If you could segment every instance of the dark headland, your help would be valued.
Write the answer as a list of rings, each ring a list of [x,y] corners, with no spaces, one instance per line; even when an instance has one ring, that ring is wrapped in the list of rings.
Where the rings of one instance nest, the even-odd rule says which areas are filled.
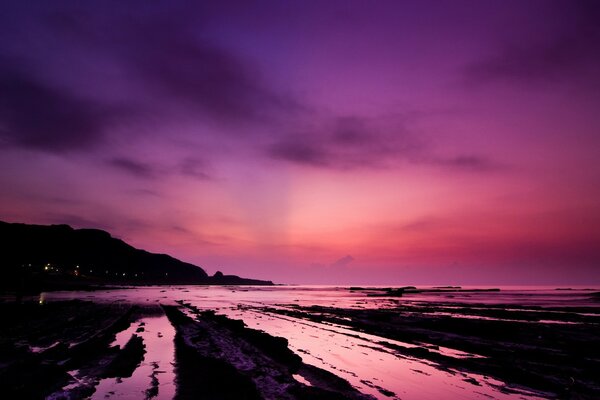
[[[121,240],[113,237],[106,231],[95,229],[75,229],[67,225],[32,225],[16,223],[8,223],[0,221],[0,241],[2,248],[0,255],[0,291],[21,291],[27,293],[52,290],[93,288],[98,286],[117,285],[190,284],[207,285],[274,285],[271,281],[243,278],[218,272],[211,277],[199,266],[184,262],[165,254],[155,254],[133,247]]]

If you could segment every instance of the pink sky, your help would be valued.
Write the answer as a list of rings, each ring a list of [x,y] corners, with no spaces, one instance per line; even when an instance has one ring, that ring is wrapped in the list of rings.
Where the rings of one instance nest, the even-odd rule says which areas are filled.
[[[139,248],[167,253],[207,269],[284,283],[387,284],[600,284],[600,150],[599,7],[593,2],[491,2],[269,2],[196,5],[184,2],[132,3],[128,6],[64,1],[3,4],[0,13],[0,219],[11,222],[59,223],[104,229]]]

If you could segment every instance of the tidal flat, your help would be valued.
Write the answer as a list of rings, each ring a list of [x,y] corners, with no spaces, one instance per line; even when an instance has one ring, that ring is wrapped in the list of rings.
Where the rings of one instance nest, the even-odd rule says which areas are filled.
[[[416,287],[341,287],[307,286],[244,287],[230,286],[155,286],[85,292],[49,292],[17,302],[5,295],[0,304],[0,390],[6,398],[41,399],[336,399],[600,399],[600,304],[597,288],[508,287],[504,288]]]

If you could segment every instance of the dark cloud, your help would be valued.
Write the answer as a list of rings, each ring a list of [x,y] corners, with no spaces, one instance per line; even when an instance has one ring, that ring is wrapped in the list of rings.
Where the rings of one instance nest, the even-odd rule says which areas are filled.
[[[144,90],[154,93],[158,102],[166,101],[190,108],[198,116],[222,123],[252,123],[269,121],[281,113],[295,109],[298,105],[294,100],[275,91],[266,84],[252,64],[236,53],[208,39],[202,29],[206,24],[204,11],[191,4],[187,6],[170,6],[164,10],[159,7],[145,12],[141,17],[129,10],[112,13],[100,13],[100,17],[91,12],[81,15],[54,12],[47,18],[48,24],[53,30],[68,40],[79,41],[98,52],[115,59],[132,80],[141,82]]]
[[[347,255],[339,259],[330,265],[330,267],[344,267],[346,266],[355,260],[355,258],[350,255]]]
[[[410,222],[401,226],[399,230],[402,232],[413,232],[418,233],[425,232],[429,232],[433,230],[438,229],[443,225],[444,221],[436,217],[429,216],[417,219]],[[392,230],[396,230],[395,226]]]
[[[207,163],[203,160],[195,158],[187,158],[182,161],[180,165],[180,172],[185,176],[200,180],[211,180],[213,179],[211,175],[208,171],[208,167]]]
[[[439,157],[432,154],[432,146],[427,146],[423,143],[400,144],[379,136],[375,135],[363,138],[355,142],[345,142],[341,144],[337,141],[323,141],[315,137],[312,142],[307,140],[302,141],[292,137],[271,146],[267,149],[268,155],[274,159],[311,167],[344,170],[393,168],[405,164],[431,166],[451,171],[489,172],[504,170],[504,166],[488,157],[474,154],[445,157]]]
[[[271,145],[268,149],[268,153],[272,158],[298,164],[317,167],[331,167],[333,164],[332,155],[328,153],[326,149],[316,143],[310,143],[309,141],[291,140],[287,140]]]
[[[288,134],[267,148],[267,155],[274,159],[308,167],[344,170],[393,168],[406,164],[433,166],[449,171],[491,172],[502,169],[502,165],[483,155],[469,154],[442,157],[434,154],[434,144],[419,138],[416,133],[407,128],[405,122],[396,120],[391,126],[379,126],[381,121],[355,117],[337,118],[329,127],[294,135]]]
[[[0,140],[11,145],[58,153],[92,149],[106,138],[115,122],[144,125],[148,118],[176,121],[185,112],[198,122],[214,122],[236,125],[239,129],[227,130],[243,135],[251,130],[239,125],[271,123],[300,107],[295,100],[272,89],[261,77],[259,72],[244,58],[209,39],[204,33],[207,15],[201,7],[188,3],[159,3],[137,7],[124,7],[120,4],[59,2],[51,5],[35,1],[30,7],[16,5],[7,7],[0,23]],[[128,129],[127,135],[143,135],[144,129]],[[119,96],[128,108],[123,109]]]
[[[55,87],[36,78],[31,74],[27,74],[23,71],[7,68],[8,62],[0,59],[0,117],[0,134],[9,144],[32,149],[54,152],[64,152],[92,147],[103,140],[103,131],[109,123],[107,116],[109,112],[108,108],[75,95],[63,88]]]
[[[448,158],[433,158],[424,162],[445,168],[476,172],[487,172],[499,170],[503,167],[500,164],[487,157],[479,155],[462,155]]]
[[[198,126],[209,124],[211,129],[198,129],[188,135],[211,136],[209,140],[222,143],[223,132],[236,132],[237,146],[260,146],[266,156],[274,160],[310,167],[343,170],[397,167],[403,163],[428,164],[458,170],[491,170],[491,164],[482,157],[461,155],[438,160],[431,155],[431,147],[406,126],[406,118],[364,118],[356,116],[323,115],[271,86],[243,55],[226,47],[208,34],[211,14],[193,3],[158,3],[139,8],[117,7],[111,3],[60,3],[51,7],[41,2],[24,13],[34,29],[29,35],[23,27],[13,36],[14,41],[27,36],[21,50],[1,51],[11,69],[0,69],[0,135],[9,144],[53,152],[95,149],[101,143],[113,144],[114,127],[128,127],[118,135],[133,135],[135,140],[145,140],[157,120],[166,125],[180,122],[182,116]],[[109,164],[139,178],[155,178],[158,172],[153,167],[135,160],[116,157]],[[175,168],[161,172],[177,173],[202,180],[211,179],[212,174],[203,163],[185,158]],[[236,129],[213,129],[212,123],[231,125]],[[47,64],[50,72],[45,74],[41,66]],[[11,47],[0,38],[0,46]],[[122,95],[126,108],[117,100]],[[309,123],[318,126],[303,129]],[[257,141],[253,135],[263,135]]]
[[[566,2],[548,3],[555,8],[552,12],[560,16],[564,23],[564,27],[562,31],[547,36],[545,40],[538,41],[526,40],[519,43],[505,43],[495,55],[468,66],[465,72],[469,83],[483,83],[504,80],[513,81],[524,84],[532,84],[584,79],[589,85],[589,77],[598,80],[597,72],[600,65],[600,23],[600,3],[596,1],[575,0]]]
[[[150,189],[145,189],[141,188],[143,189],[135,189],[128,192],[132,194],[132,195],[150,197],[159,198],[163,197],[163,195],[157,191]]]
[[[208,235],[192,230],[187,227],[177,224],[166,227],[165,231],[171,234],[181,235],[194,244],[194,246],[224,246],[229,240],[229,238],[225,236]]]
[[[363,119],[356,117],[344,117],[337,119],[334,128],[332,138],[334,142],[343,145],[353,146],[360,145],[366,145],[372,140],[372,136],[369,133],[369,128]]]
[[[255,122],[272,118],[268,113],[273,109],[285,112],[285,100],[274,93],[261,83],[258,75],[244,62],[233,54],[196,37],[190,32],[185,32],[170,26],[162,28],[158,35],[155,27],[141,28],[139,32],[135,32],[131,45],[125,50],[136,73],[143,77],[150,86],[154,86],[162,93],[188,103],[207,116],[222,122]]]
[[[79,199],[75,198],[70,198],[58,196],[52,196],[48,197],[41,197],[42,200],[51,204],[55,204],[63,206],[70,206],[79,205],[83,204],[83,201]]]
[[[271,158],[305,166],[345,170],[349,170],[365,168],[384,168],[406,159],[422,151],[420,142],[417,137],[409,133],[402,120],[394,120],[391,125],[384,128],[377,125],[390,125],[389,121],[383,121],[387,118],[370,119],[353,116],[354,117],[331,118],[331,122],[326,122],[320,127],[306,129],[303,133],[292,134],[288,132],[267,148],[267,153]]]
[[[149,179],[155,179],[159,175],[159,171],[154,167],[152,165],[128,158],[122,157],[116,157],[109,160],[108,163],[109,165],[127,173],[138,178]]]

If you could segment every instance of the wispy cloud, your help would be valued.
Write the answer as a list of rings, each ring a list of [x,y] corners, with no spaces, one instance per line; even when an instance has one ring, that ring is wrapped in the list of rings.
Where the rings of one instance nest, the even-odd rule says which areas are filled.
[[[564,25],[563,29],[547,36],[544,40],[524,40],[518,43],[512,42],[504,43],[495,54],[489,57],[468,65],[465,71],[465,75],[468,82],[477,84],[490,83],[498,81],[510,81],[521,84],[527,85],[578,80],[584,77],[588,85],[590,77],[598,82],[597,70],[600,65],[600,54],[597,50],[600,46],[600,4],[596,1],[576,0],[567,2],[550,3],[555,8],[554,12],[561,15]]]
[[[476,172],[487,172],[503,170],[506,167],[488,157],[481,155],[461,155],[447,158],[439,157],[434,157],[425,161],[427,163],[442,167],[447,169],[451,169]]]
[[[241,55],[207,38],[202,31],[207,14],[192,4],[185,6],[181,5],[168,7],[168,16],[162,13],[159,5],[155,10],[146,9],[143,18],[132,19],[128,11],[109,13],[96,13],[92,6],[84,15],[54,12],[47,20],[49,28],[56,34],[71,41],[78,41],[94,50],[114,59],[131,80],[142,84],[142,90],[151,93],[159,103],[172,103],[189,108],[198,116],[222,123],[254,123],[271,119],[273,114],[294,110],[298,105],[296,101],[269,86],[255,67]]]
[[[102,141],[104,129],[109,125],[114,111],[111,107],[86,99],[60,87],[58,83],[47,82],[8,60],[0,59],[0,133],[10,145],[58,153],[84,149],[88,149]]]
[[[280,137],[267,148],[267,155],[274,159],[301,165],[314,167],[343,170],[351,170],[365,168],[384,168],[394,164],[399,161],[404,161],[413,155],[422,151],[421,144],[416,136],[410,134],[402,118],[363,118],[358,116],[344,117],[335,117],[324,118],[319,127],[306,127],[298,133],[288,133]]]
[[[336,268],[340,267],[344,267],[346,266],[355,260],[355,258],[350,255],[346,255],[346,256],[340,258],[330,265],[330,267]]]
[[[281,160],[303,165],[319,167],[328,167],[333,164],[332,155],[324,148],[315,143],[311,143],[311,141],[303,141],[296,139],[289,140],[288,140],[273,144],[268,149],[268,155],[277,160]]]
[[[180,172],[185,176],[204,181],[207,180],[212,180],[213,178],[209,172],[208,173],[209,168],[207,162],[201,159],[195,158],[186,158],[181,162],[180,166]]]
[[[113,167],[125,172],[138,178],[151,179],[155,179],[159,175],[159,171],[151,165],[146,163],[141,162],[130,158],[120,157],[116,157],[109,160],[108,164]]]
[[[276,160],[308,167],[350,171],[360,169],[380,169],[399,168],[406,164],[432,166],[450,172],[462,171],[487,172],[502,170],[503,165],[487,156],[479,154],[459,154],[443,156],[436,154],[434,143],[423,139],[409,127],[403,118],[363,118],[355,117],[334,118],[332,123],[326,123],[324,127],[305,130],[301,133],[283,135],[274,143],[267,147],[266,154],[271,158]]]
[[[143,135],[148,129],[138,129],[157,117],[164,121],[178,121],[183,112],[198,122],[235,125],[236,129],[227,130],[243,136],[249,132],[247,125],[267,123],[300,107],[294,99],[270,87],[253,65],[241,56],[202,35],[202,24],[199,20],[206,17],[192,5],[169,7],[165,4],[136,10],[136,18],[131,18],[131,11],[124,7],[116,10],[109,4],[92,3],[80,4],[76,13],[66,4],[46,5],[39,2],[26,11],[21,10],[19,25],[5,18],[0,19],[0,34],[21,42],[17,48],[6,40],[0,40],[1,55],[0,66],[0,138],[9,145],[55,153],[95,150],[97,145],[104,142],[107,136],[115,133],[114,127],[126,124],[129,129],[119,135]],[[168,7],[168,16],[161,12],[162,7]],[[98,66],[87,60],[101,60]],[[24,30],[30,26],[35,27],[29,33]]]

